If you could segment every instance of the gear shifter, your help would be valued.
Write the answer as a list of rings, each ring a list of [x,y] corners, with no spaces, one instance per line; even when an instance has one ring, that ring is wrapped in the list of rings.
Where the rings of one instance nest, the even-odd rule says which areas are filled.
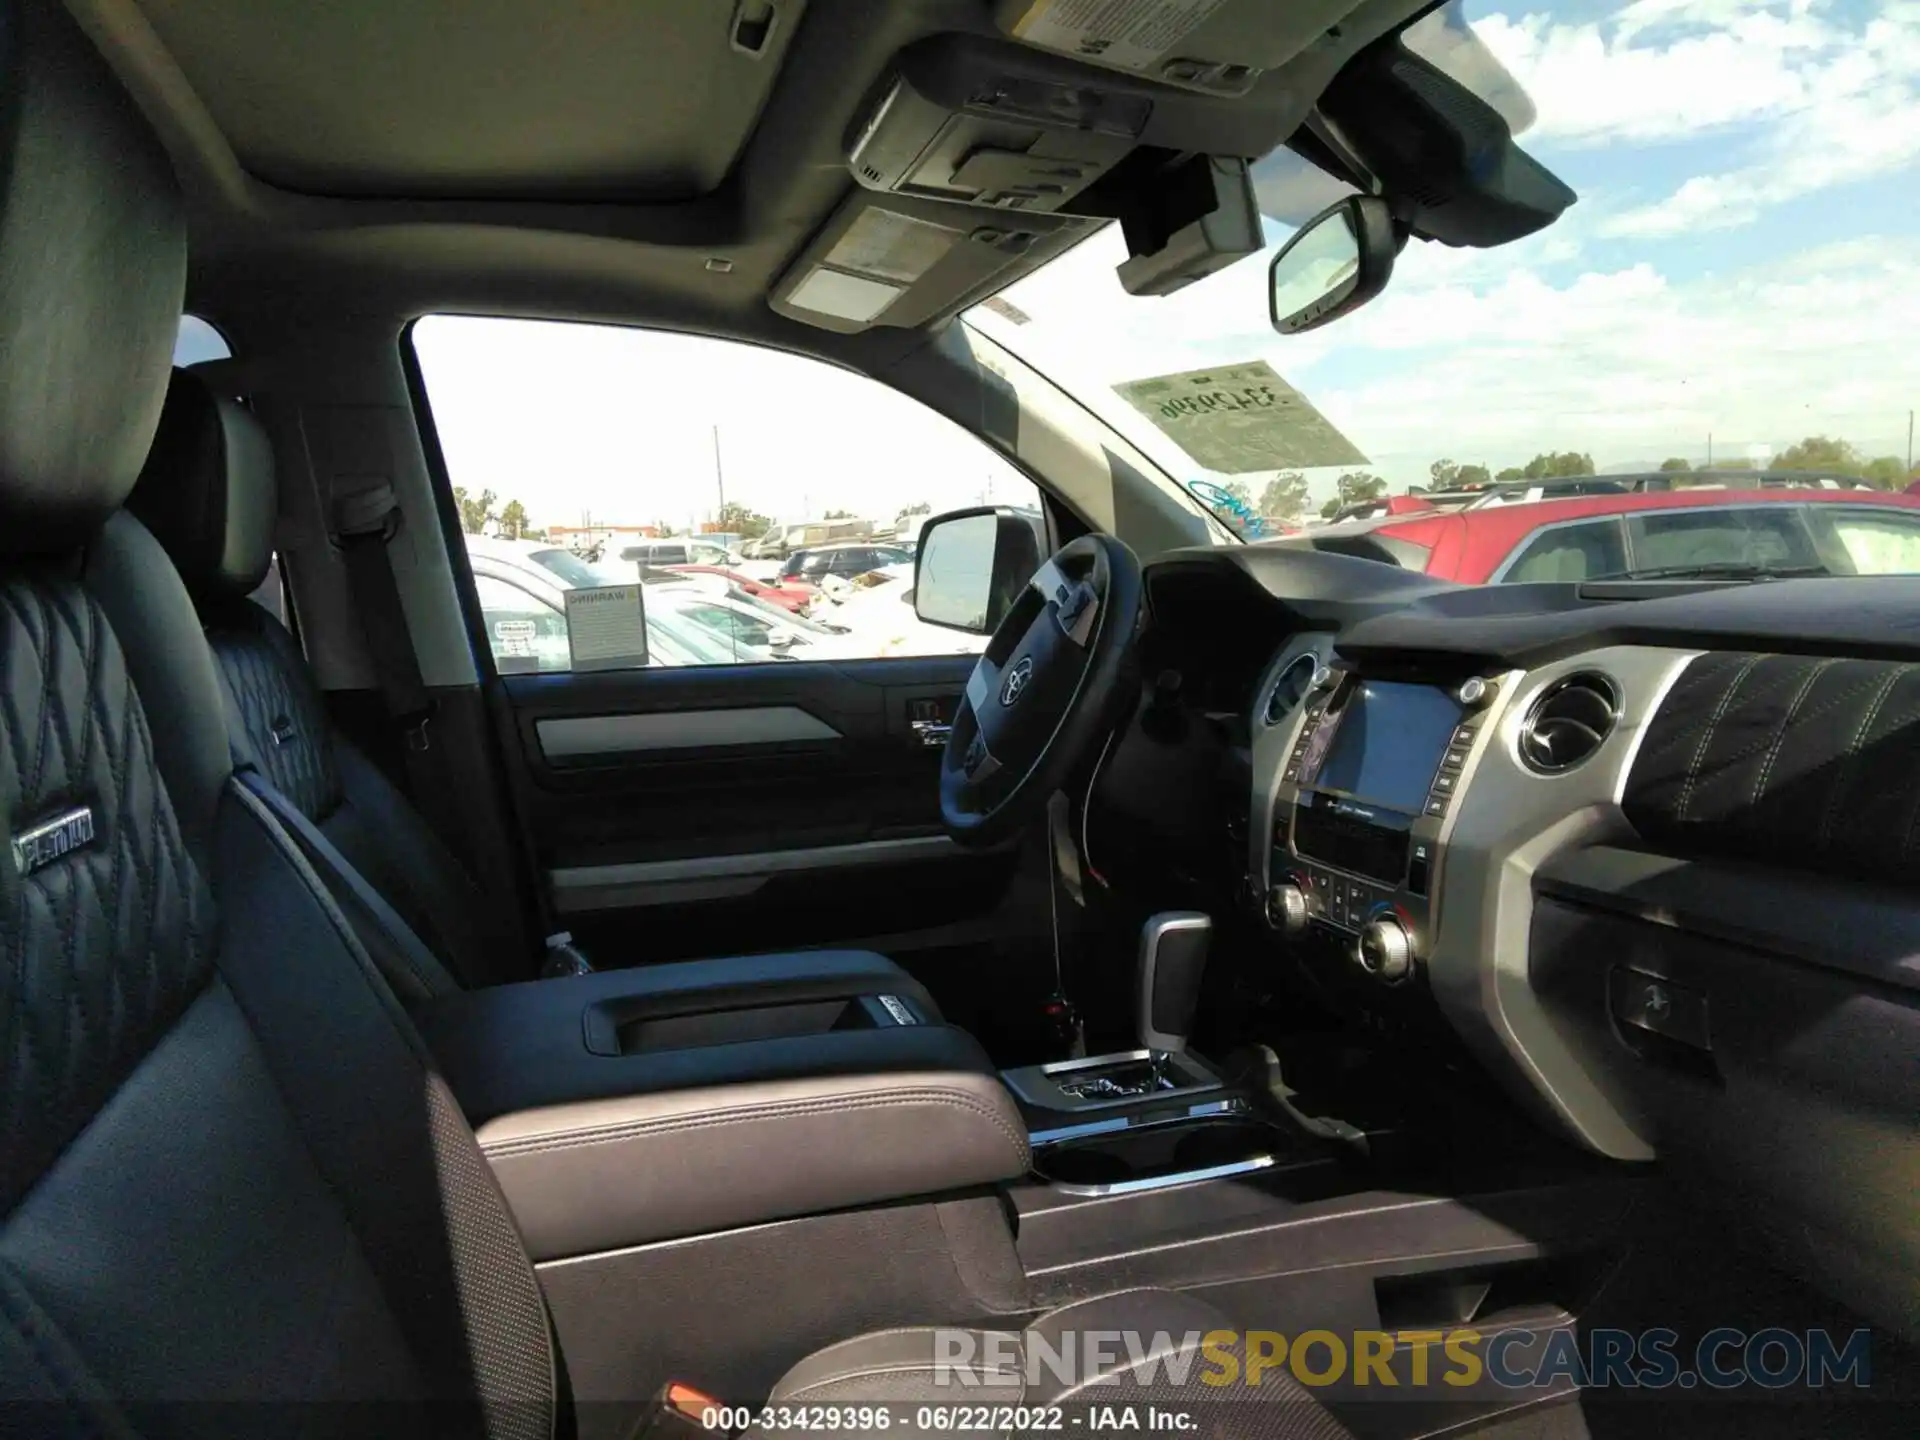
[[[1149,1052],[1156,1075],[1164,1070],[1168,1056],[1185,1053],[1199,999],[1201,979],[1208,955],[1212,926],[1209,915],[1190,911],[1169,911],[1152,915],[1142,927],[1139,963],[1140,997],[1139,1034],[1141,1047]]]

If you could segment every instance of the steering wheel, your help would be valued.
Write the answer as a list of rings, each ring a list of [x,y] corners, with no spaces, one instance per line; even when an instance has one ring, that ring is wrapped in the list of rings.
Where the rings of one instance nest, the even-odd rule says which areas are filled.
[[[1037,818],[1093,742],[1110,730],[1138,686],[1130,655],[1143,618],[1142,569],[1130,549],[1110,535],[1090,534],[1070,542],[1042,564],[993,633],[970,678],[947,741],[940,772],[941,816],[950,835],[962,845],[981,847],[1002,843]]]

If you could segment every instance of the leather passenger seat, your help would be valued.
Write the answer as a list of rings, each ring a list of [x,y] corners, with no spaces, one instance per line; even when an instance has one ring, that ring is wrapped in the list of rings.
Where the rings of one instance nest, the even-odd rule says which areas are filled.
[[[250,411],[193,370],[173,370],[152,449],[128,504],[170,555],[196,606],[224,682],[234,758],[266,784],[263,797],[290,829],[395,991],[409,1006],[454,992],[477,976],[530,974],[532,958],[497,953],[500,941],[519,927],[497,921],[497,903],[487,897],[407,798],[333,723],[300,648],[278,618],[250,598],[269,571],[278,501],[274,456],[266,430]],[[839,978],[909,996],[929,1020],[939,1013],[931,997],[890,960],[872,952],[832,951],[788,955],[777,968],[714,959],[652,968],[654,988],[749,990],[764,998]]]
[[[0,9],[0,90],[11,102],[0,135],[0,841],[0,1415],[8,1432],[110,1435],[484,1436],[491,1440],[544,1440],[568,1423],[542,1293],[494,1176],[418,1034],[306,860],[257,794],[235,780],[218,674],[185,587],[154,537],[123,509],[159,419],[186,274],[185,223],[168,160],[88,41],[52,0]],[[882,1334],[857,1369],[870,1395],[891,1341]],[[1134,1324],[1149,1292],[1133,1292],[1110,1323]],[[1182,1327],[1211,1308],[1177,1299]],[[1094,1301],[1075,1324],[1109,1324]],[[844,1374],[845,1352],[817,1372]],[[1279,1434],[1264,1404],[1259,1431]]]

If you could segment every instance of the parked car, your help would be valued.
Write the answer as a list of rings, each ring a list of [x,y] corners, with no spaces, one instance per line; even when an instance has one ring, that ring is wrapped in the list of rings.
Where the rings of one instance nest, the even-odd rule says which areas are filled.
[[[900,546],[853,542],[829,544],[796,551],[787,557],[779,576],[781,584],[797,580],[817,585],[825,577],[831,575],[848,578],[890,565],[912,564],[913,555]]]
[[[572,668],[564,592],[571,589],[631,582],[631,577],[611,575],[591,566],[576,582],[533,560],[519,547],[529,544],[469,535],[466,545],[491,652],[501,674],[565,671]],[[735,653],[708,629],[682,615],[670,589],[648,586],[646,605],[648,662],[651,667],[734,663]]]
[[[765,601],[783,610],[803,614],[812,598],[811,591],[801,586],[766,582],[727,567],[714,565],[675,565],[664,567],[677,574],[696,576],[720,577],[728,588]]]
[[[1784,486],[1761,474],[1752,488],[1635,489],[1625,483],[1613,493],[1542,499],[1510,498],[1449,509],[1425,509],[1330,525],[1273,543],[1342,552],[1390,562],[1461,583],[1567,582],[1647,576],[1706,567],[1777,573],[1882,574],[1920,570],[1920,497],[1868,488],[1848,489],[1832,477],[1795,477],[1803,482]]]
[[[707,633],[729,661],[862,659],[873,653],[850,636],[847,627],[831,627],[761,606],[750,599],[718,595],[690,586],[649,587],[647,594],[649,620],[661,608]]]
[[[726,567],[736,564],[745,557],[727,545],[703,537],[682,536],[636,542],[625,546],[620,552],[620,560],[645,566],[662,567],[691,564]]]

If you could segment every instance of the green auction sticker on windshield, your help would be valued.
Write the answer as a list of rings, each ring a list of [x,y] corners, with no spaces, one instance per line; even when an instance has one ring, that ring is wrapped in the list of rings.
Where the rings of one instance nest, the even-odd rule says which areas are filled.
[[[1216,473],[1235,473],[1365,464],[1368,458],[1309,402],[1263,360],[1116,384],[1114,390],[1165,434],[1197,464]]]

